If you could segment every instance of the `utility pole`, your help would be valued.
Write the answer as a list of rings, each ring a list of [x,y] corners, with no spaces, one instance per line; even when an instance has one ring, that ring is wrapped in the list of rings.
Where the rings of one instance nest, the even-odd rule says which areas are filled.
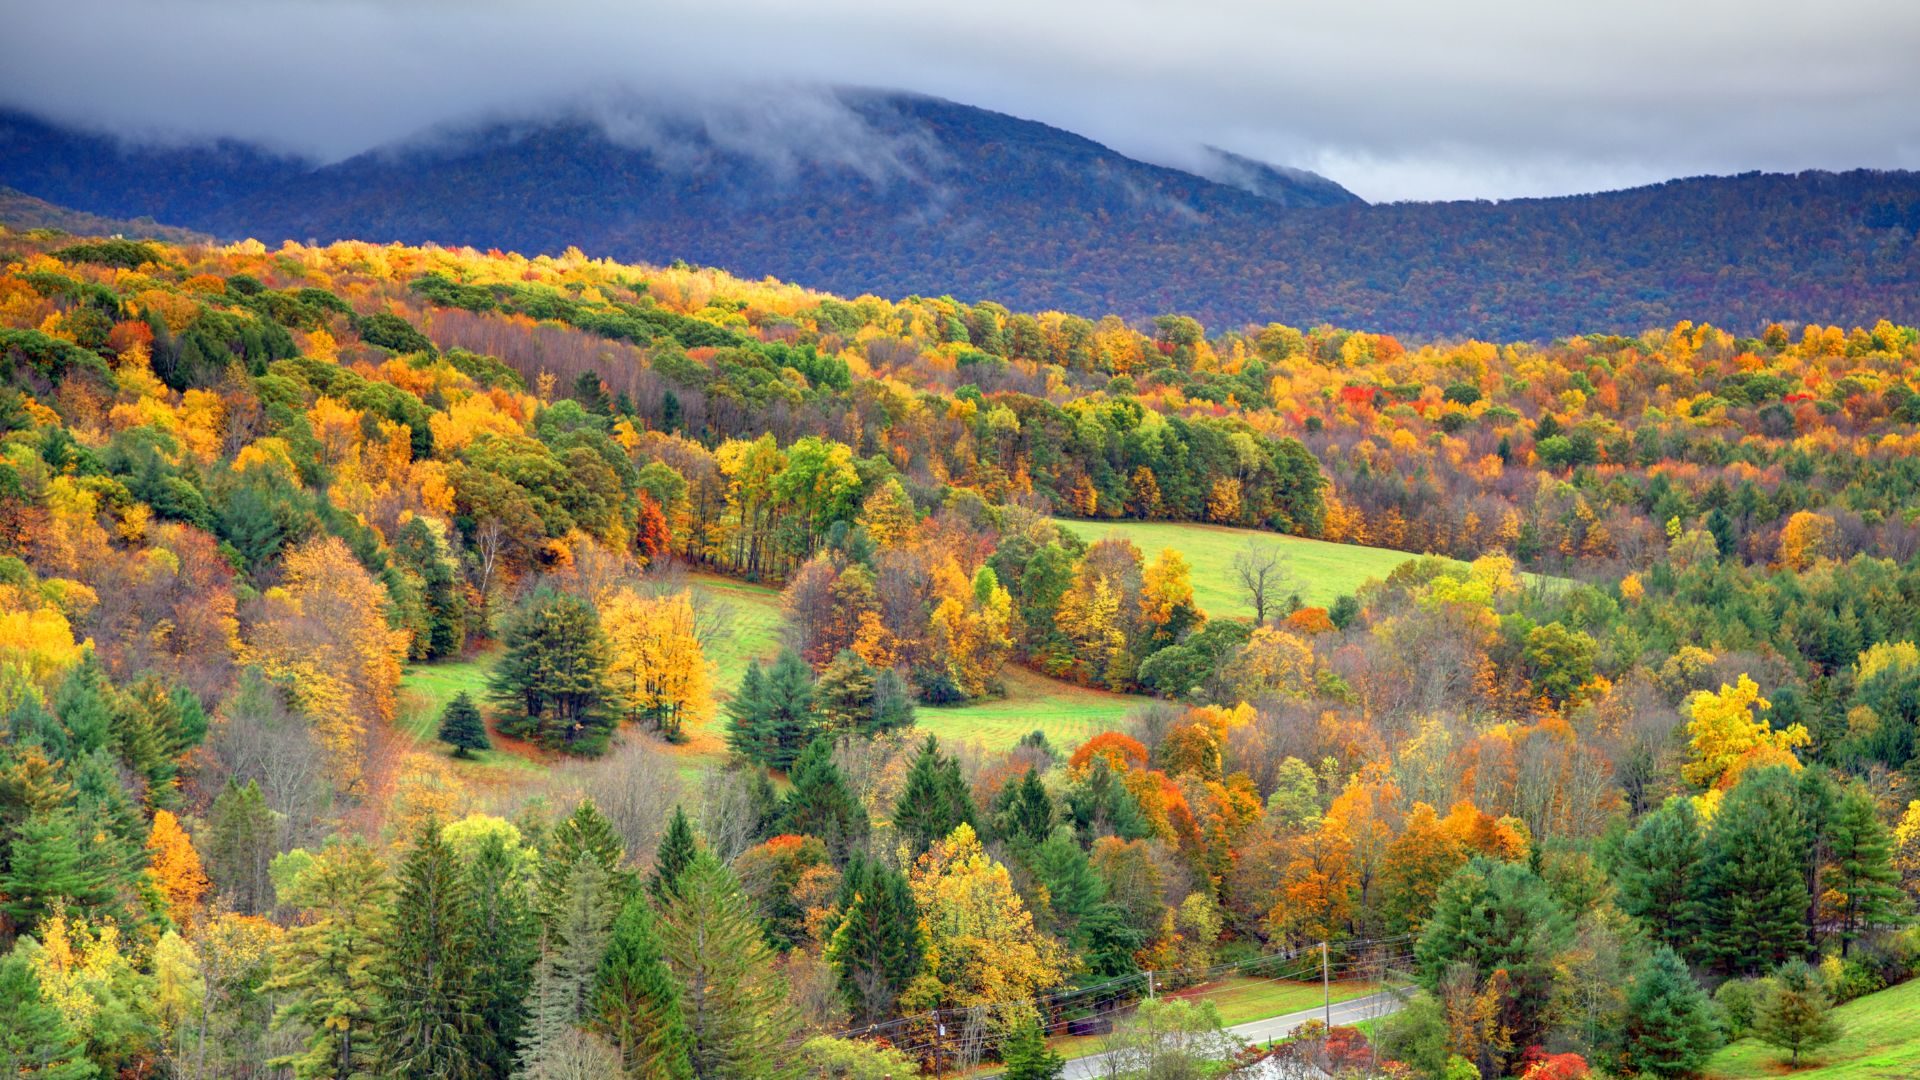
[[[1155,998],[1155,972],[1151,970],[1146,972],[1147,980],[1147,996],[1150,1001]]]
[[[1321,948],[1323,987],[1324,1021],[1326,1027],[1330,1032],[1331,1026],[1331,1010],[1328,942],[1322,941]]]

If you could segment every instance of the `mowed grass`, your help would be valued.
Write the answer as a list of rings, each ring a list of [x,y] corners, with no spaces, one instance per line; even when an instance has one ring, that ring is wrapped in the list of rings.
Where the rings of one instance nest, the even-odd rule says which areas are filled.
[[[1003,697],[964,705],[916,708],[917,727],[951,746],[977,743],[986,750],[1006,750],[1034,730],[1043,730],[1056,751],[1069,751],[1093,735],[1117,728],[1127,712],[1151,699],[1074,686],[1010,664],[1001,671],[1007,694]]]
[[[1800,1080],[1892,1080],[1920,1077],[1920,979],[1843,1004],[1834,1011],[1844,1030],[1839,1041],[1804,1058],[1801,1070],[1789,1070],[1784,1053],[1748,1037],[1723,1049],[1711,1061],[1705,1074],[1711,1080],[1748,1080],[1761,1077],[1792,1076]]]
[[[1341,544],[1261,531],[1193,523],[1077,520],[1058,518],[1054,521],[1091,544],[1114,534],[1131,540],[1149,562],[1165,547],[1179,551],[1190,563],[1196,603],[1208,616],[1252,618],[1253,610],[1243,595],[1234,571],[1234,558],[1253,542],[1277,548],[1284,558],[1285,569],[1297,585],[1303,602],[1311,606],[1329,607],[1339,596],[1351,594],[1369,580],[1383,579],[1402,563],[1419,556],[1394,549]]]
[[[1320,1007],[1329,1000],[1336,1004],[1375,993],[1385,988],[1385,984],[1370,980],[1344,980],[1332,982],[1324,994],[1320,981],[1283,981],[1247,976],[1240,976],[1168,993],[1166,997],[1209,1002],[1215,1006],[1224,1025],[1231,1026]]]
[[[448,703],[463,690],[486,712],[485,696],[495,654],[484,654],[467,660],[412,664],[402,673],[396,729],[413,740],[416,750],[452,758],[452,748],[437,739],[441,715]],[[534,774],[544,769],[544,764],[527,756],[496,748],[475,753],[470,760],[453,759],[455,764],[480,779],[507,780],[515,773]]]

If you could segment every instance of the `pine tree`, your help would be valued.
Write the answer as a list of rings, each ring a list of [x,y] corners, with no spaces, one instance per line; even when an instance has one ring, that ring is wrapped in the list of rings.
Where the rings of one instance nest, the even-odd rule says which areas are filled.
[[[583,799],[567,817],[553,827],[545,845],[539,869],[539,911],[551,929],[553,917],[566,905],[577,867],[583,862],[594,862],[602,872],[602,879],[614,894],[614,911],[635,886],[634,874],[620,868],[626,854],[622,841],[611,823],[589,799]]]
[[[724,710],[728,714],[727,738],[730,751],[750,761],[764,763],[767,739],[767,723],[769,711],[765,676],[758,659],[750,662],[746,672]]]
[[[1829,829],[1828,844],[1831,870],[1827,888],[1839,897],[1841,953],[1844,958],[1863,930],[1888,921],[1898,909],[1903,895],[1898,887],[1899,876],[1892,864],[1893,846],[1889,832],[1879,818],[1873,797],[1857,783],[1844,792]]]
[[[594,980],[611,937],[613,923],[624,903],[600,864],[588,858],[575,863],[564,903],[551,924],[549,938],[554,974],[570,1022],[579,1023],[589,1015],[590,998]]]
[[[1791,1065],[1798,1066],[1802,1054],[1830,1044],[1840,1038],[1841,1028],[1831,1011],[1831,1002],[1816,970],[1801,959],[1786,963],[1774,974],[1756,1010],[1753,1034],[1764,1043],[1789,1052]]]
[[[614,926],[611,940],[597,972],[591,1004],[592,1026],[618,1048],[624,1066],[630,1076],[677,1080],[691,1080],[690,1037],[680,1009],[679,987],[663,958],[654,925],[654,916],[645,894],[637,894],[628,900]]]
[[[501,708],[501,729],[508,734],[532,739],[543,746],[593,756],[603,752],[617,719],[608,707],[612,698],[606,683],[608,648],[596,611],[584,599],[542,591],[508,619],[503,635],[505,650],[490,679],[489,695]]]
[[[60,1010],[47,1000],[28,960],[17,952],[0,959],[0,1075],[41,1080],[90,1080],[100,1074],[85,1054],[85,1041],[71,1028]]]
[[[209,812],[210,837],[207,867],[220,895],[235,914],[257,915],[273,907],[272,883],[267,873],[277,845],[277,824],[256,781],[250,780],[243,788],[230,778],[225,789],[214,801]]]
[[[761,727],[761,763],[771,768],[784,771],[791,769],[795,761],[814,740],[822,725],[814,707],[815,686],[811,670],[798,653],[790,649],[781,653],[766,678],[764,699],[765,709]]]
[[[831,739],[823,737],[811,744],[795,764],[791,775],[793,787],[782,807],[780,829],[785,832],[816,837],[823,841],[836,864],[844,864],[852,852],[865,849],[870,829],[870,818],[833,761]]]
[[[538,922],[533,910],[530,884],[503,836],[489,835],[472,855],[465,872],[472,905],[472,949],[476,970],[473,1011],[483,1029],[492,1036],[480,1049],[482,1074],[501,1078],[509,1074],[527,1024],[526,1001],[532,986],[533,968],[538,958]]]
[[[925,944],[911,890],[905,876],[865,856],[856,855],[844,872],[836,906],[842,914],[827,946],[826,957],[834,969],[841,994],[856,1023],[873,1022],[891,1016],[899,997],[925,967]]]
[[[693,860],[699,849],[691,824],[682,807],[677,804],[658,849],[648,884],[649,890],[657,900],[663,900],[675,890],[675,885],[680,875]]]
[[[957,760],[939,754],[937,738],[929,735],[912,763],[906,782],[894,807],[893,820],[896,832],[910,843],[912,853],[917,856],[962,823],[972,823],[974,819],[971,797],[960,774]]]
[[[1064,1073],[1065,1059],[1048,1048],[1038,1023],[1029,1020],[1018,1025],[1009,1036],[1002,1049],[1002,1080],[1058,1080]]]
[[[1619,1059],[1625,1073],[1659,1077],[1682,1077],[1697,1074],[1721,1041],[1711,1002],[1695,981],[1675,950],[1663,944],[1642,965],[1628,994],[1621,1030]]]
[[[1087,855],[1075,839],[1071,829],[1062,827],[1037,848],[1032,859],[1032,871],[1036,880],[1046,887],[1055,931],[1064,939],[1080,943],[1080,928],[1105,900],[1106,884],[1093,869]]]
[[[101,872],[84,858],[74,835],[75,825],[65,813],[37,813],[27,819],[12,840],[7,868],[0,876],[0,909],[12,920],[19,933],[30,933],[58,907],[89,908],[106,903],[112,894]]]
[[[474,752],[491,749],[491,745],[481,713],[467,692],[461,690],[449,703],[443,712],[437,738],[455,747],[454,758],[470,759]]]
[[[473,897],[437,822],[424,825],[399,870],[398,888],[379,970],[381,1003],[374,1022],[382,1069],[388,1074],[458,1078],[478,1076],[492,1055],[493,1032],[483,1027],[474,1006],[482,986],[474,952]]]
[[[1676,797],[1642,819],[1623,844],[1617,878],[1620,908],[1641,921],[1656,941],[1686,955],[1699,956],[1706,890],[1706,847],[1691,800]]]
[[[268,1063],[292,1066],[299,1080],[375,1075],[373,1025],[379,1003],[376,973],[377,947],[385,932],[387,873],[375,852],[362,840],[331,840],[284,888],[281,899],[303,913],[305,920],[288,931],[274,958],[274,975],[264,989],[287,995],[273,1022],[276,1030],[290,1026],[309,1033],[305,1052]]]
[[[1029,768],[1018,779],[1007,784],[995,801],[994,832],[998,837],[1017,848],[1029,848],[1042,844],[1053,832],[1054,805],[1041,781],[1038,768]]]
[[[679,981],[683,1015],[690,1038],[689,1060],[695,1076],[755,1077],[778,1073],[788,1041],[798,1026],[787,1000],[788,989],[771,964],[773,959],[751,902],[731,873],[709,853],[702,851],[682,875],[679,894],[668,900],[661,913],[659,935],[663,954]]]
[[[1730,973],[1758,972],[1798,954],[1805,947],[1804,924],[1809,899],[1803,871],[1806,846],[1805,830],[1796,801],[1794,775],[1783,767],[1750,772],[1722,801],[1707,841],[1708,882],[1707,942],[1722,967]]]

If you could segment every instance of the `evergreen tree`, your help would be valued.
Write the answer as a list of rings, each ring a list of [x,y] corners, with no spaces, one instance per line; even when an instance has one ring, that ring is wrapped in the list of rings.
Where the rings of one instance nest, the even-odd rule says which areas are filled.
[[[765,675],[758,660],[752,660],[735,692],[723,708],[728,715],[727,736],[729,748],[735,754],[749,761],[764,763],[769,708]]]
[[[939,754],[937,738],[929,735],[913,761],[905,784],[894,808],[893,821],[897,833],[910,844],[912,853],[916,856],[947,835],[961,823],[973,823],[974,815],[970,794],[960,773],[957,760]]]
[[[1706,896],[1706,848],[1695,809],[1688,798],[1675,798],[1642,819],[1622,844],[1616,876],[1619,906],[1641,922],[1655,941],[1690,957],[1702,951],[1700,936]]]
[[[30,933],[58,907],[86,909],[106,904],[113,894],[99,867],[83,857],[71,817],[64,813],[37,813],[27,819],[12,840],[7,868],[0,876],[0,906],[20,933]]]
[[[816,837],[823,841],[836,864],[844,864],[852,852],[864,849],[870,829],[869,817],[833,761],[832,739],[823,736],[809,746],[794,766],[791,776],[793,787],[782,807],[780,828],[785,832]]]
[[[533,910],[531,885],[504,837],[489,834],[473,854],[465,872],[472,905],[472,930],[476,975],[472,1009],[482,1028],[493,1036],[480,1048],[482,1074],[493,1078],[509,1076],[527,1024],[526,1009],[539,949],[538,921]]]
[[[758,760],[772,769],[787,771],[814,740],[821,727],[814,705],[814,679],[810,668],[797,652],[790,649],[782,652],[767,676],[764,699],[766,708],[760,727],[762,752]]]
[[[1682,1077],[1696,1075],[1721,1042],[1711,1003],[1676,952],[1663,944],[1642,965],[1627,996],[1625,1015],[1619,1035],[1619,1060],[1625,1073],[1657,1077]]]
[[[1830,877],[1826,884],[1832,895],[1839,898],[1841,954],[1845,957],[1863,930],[1891,919],[1899,907],[1903,896],[1898,886],[1899,876],[1892,864],[1893,844],[1888,831],[1880,819],[1872,795],[1856,783],[1843,793],[1828,834]]]
[[[1029,768],[1016,780],[1007,784],[995,800],[993,820],[995,835],[1016,848],[1029,848],[1042,844],[1053,832],[1054,804],[1041,781],[1038,768]]]
[[[304,1052],[268,1063],[292,1066],[298,1080],[375,1076],[373,1025],[379,1004],[377,970],[378,944],[385,932],[387,880],[381,860],[364,841],[334,839],[281,886],[281,900],[302,912],[305,920],[290,929],[275,956],[273,977],[264,989],[286,995],[273,1023],[276,1030],[289,1026],[309,1032]]]
[[[91,1080],[100,1073],[86,1055],[84,1040],[74,1032],[60,1010],[47,1000],[28,960],[17,951],[0,960],[0,1075],[38,1080]]]
[[[1830,1044],[1840,1038],[1841,1028],[1831,1011],[1831,1003],[1818,972],[1803,960],[1796,959],[1785,964],[1774,974],[1756,1009],[1753,1034],[1763,1042],[1789,1053],[1791,1065],[1798,1066],[1802,1054]]]
[[[555,1005],[572,1025],[582,1022],[590,1015],[592,989],[610,940],[614,921],[623,906],[610,884],[608,876],[598,863],[588,859],[576,864],[563,907],[551,924],[548,939]]]
[[[679,876],[692,861],[699,849],[690,821],[681,806],[677,804],[658,849],[648,884],[649,890],[657,900],[663,900],[674,891]]]
[[[1083,925],[1105,901],[1106,884],[1093,869],[1086,853],[1074,838],[1071,829],[1062,827],[1037,848],[1031,861],[1034,878],[1047,889],[1053,928],[1059,936],[1078,945],[1083,944],[1080,934]]]
[[[593,756],[603,752],[618,719],[609,707],[611,695],[605,681],[608,647],[593,606],[578,597],[541,591],[510,617],[502,635],[505,650],[490,679],[489,694],[502,710],[501,729],[509,735],[531,739],[546,747]]]
[[[815,689],[815,707],[825,729],[834,734],[869,734],[873,727],[877,672],[866,660],[849,649],[841,649],[820,673]]]
[[[483,1063],[493,1057],[491,1044],[496,1034],[482,1026],[474,1005],[482,987],[474,953],[473,899],[468,884],[436,822],[425,824],[399,870],[398,888],[379,975],[381,1002],[375,1024],[383,1070],[390,1075],[461,1078],[482,1076]]]
[[[454,758],[470,759],[475,751],[492,749],[480,710],[465,691],[460,691],[449,703],[443,712],[437,738],[455,747]]]
[[[1089,844],[1096,838],[1109,835],[1129,840],[1147,838],[1152,831],[1132,794],[1128,792],[1105,758],[1096,756],[1087,768],[1084,777],[1065,792],[1067,812],[1083,844]]]
[[[614,925],[611,941],[597,971],[591,1006],[592,1026],[618,1048],[624,1066],[630,1076],[676,1080],[691,1080],[690,1039],[680,1008],[679,988],[662,955],[654,924],[654,916],[645,894],[637,894],[628,900]]]
[[[275,902],[268,870],[277,845],[277,824],[256,781],[250,780],[243,788],[231,779],[209,810],[210,841],[207,853],[207,870],[227,905],[237,914],[252,915],[269,911]]]
[[[1097,905],[1078,927],[1079,944],[1088,975],[1095,979],[1115,979],[1136,973],[1140,969],[1135,956],[1146,946],[1149,936],[1147,929],[1131,921],[1124,910],[1117,904],[1107,901]]]
[[[661,911],[659,934],[663,956],[679,981],[683,1016],[689,1034],[689,1059],[694,1075],[702,1077],[756,1077],[780,1074],[788,1042],[798,1026],[787,1000],[788,989],[772,965],[772,955],[754,913],[754,907],[731,873],[708,852],[701,852],[682,874],[679,893],[668,900]]]
[[[906,876],[864,856],[856,855],[844,872],[837,900],[840,920],[830,938],[825,955],[835,971],[840,992],[855,1023],[869,1023],[890,1017],[900,996],[925,966],[925,941],[918,922],[919,916]]]
[[[1751,772],[1724,796],[1708,838],[1708,945],[1724,970],[1733,973],[1762,971],[1799,953],[1805,946],[1804,923],[1809,899],[1803,869],[1806,848],[1805,829],[1795,796],[1795,777],[1786,769],[1777,767]]]
[[[622,841],[611,823],[589,799],[583,799],[567,817],[554,826],[546,840],[539,871],[539,910],[551,929],[553,917],[563,908],[572,889],[575,871],[582,862],[592,862],[602,871],[601,879],[615,897],[613,902],[615,911],[635,885],[634,874],[621,868],[626,853]]]
[[[1015,1027],[1002,1048],[1002,1080],[1058,1080],[1064,1074],[1065,1058],[1049,1049],[1038,1023],[1029,1019]]]

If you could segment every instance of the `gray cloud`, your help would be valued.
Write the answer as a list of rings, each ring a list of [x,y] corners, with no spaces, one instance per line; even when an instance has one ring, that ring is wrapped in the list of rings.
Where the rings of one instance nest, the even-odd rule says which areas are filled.
[[[917,90],[1057,124],[1152,161],[1198,163],[1204,144],[1326,173],[1369,199],[1503,197],[1593,190],[1709,172],[1920,166],[1920,5],[1908,0],[1453,0],[1348,0],[1311,4],[1248,0],[980,0],[968,5],[900,5],[867,0],[647,0],[63,0],[55,5],[8,0],[0,42],[0,102],[150,140],[232,135],[329,160],[472,117],[529,117],[557,107],[594,109],[617,136],[658,140],[658,122],[613,101],[657,100],[719,137],[781,157],[802,152],[885,172],[911,168],[913,147],[890,147],[877,159],[867,138],[798,86],[863,85]]]

